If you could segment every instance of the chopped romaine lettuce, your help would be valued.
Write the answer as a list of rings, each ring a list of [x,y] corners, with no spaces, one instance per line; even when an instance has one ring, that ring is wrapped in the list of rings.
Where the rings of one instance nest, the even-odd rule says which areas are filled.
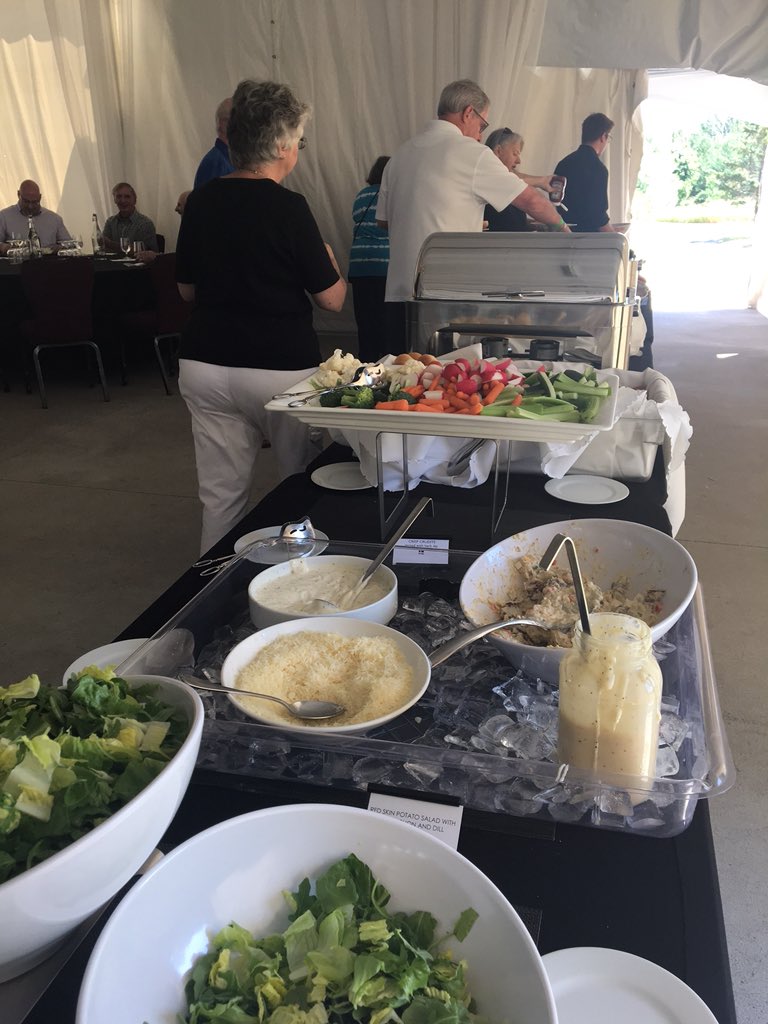
[[[0,688],[0,884],[64,848],[120,808],[154,779],[186,738],[186,722],[175,709],[156,699],[151,685],[132,689],[110,670],[96,670],[91,666],[71,678],[64,689],[42,686],[35,674],[18,683]]]
[[[356,1024],[480,1024],[465,978],[466,966],[441,948],[447,936],[438,938],[436,919],[427,911],[389,913],[390,892],[374,878],[368,866],[351,853],[318,878],[313,891],[308,878],[303,880],[295,892],[284,892],[291,922],[284,932],[258,939],[234,922],[218,932],[212,940],[210,952],[196,960],[186,985],[187,1012],[180,1019],[186,1024],[206,1024],[218,1021],[246,1024]],[[460,915],[450,935],[462,942],[478,916],[470,907]]]

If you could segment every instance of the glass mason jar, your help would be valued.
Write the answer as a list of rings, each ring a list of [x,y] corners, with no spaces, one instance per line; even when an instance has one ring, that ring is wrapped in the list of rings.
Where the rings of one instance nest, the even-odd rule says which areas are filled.
[[[591,635],[583,632],[579,623],[575,626],[572,650],[565,655],[560,665],[559,732],[558,756],[560,761],[598,774],[617,773],[654,777],[659,733],[662,680],[661,670],[651,650],[651,630],[645,623],[632,616],[609,613],[590,614]]]

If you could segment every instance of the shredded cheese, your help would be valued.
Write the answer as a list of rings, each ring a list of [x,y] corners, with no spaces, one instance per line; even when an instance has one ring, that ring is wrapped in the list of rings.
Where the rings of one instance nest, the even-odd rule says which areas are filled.
[[[302,726],[345,725],[367,722],[395,711],[408,702],[413,692],[413,671],[396,642],[386,637],[351,637],[305,630],[279,638],[266,645],[237,675],[234,688],[254,690],[276,696],[288,701],[311,699],[335,701],[346,708],[343,714],[329,722],[301,721],[275,703],[251,697],[238,697],[237,701],[245,710],[265,720]]]

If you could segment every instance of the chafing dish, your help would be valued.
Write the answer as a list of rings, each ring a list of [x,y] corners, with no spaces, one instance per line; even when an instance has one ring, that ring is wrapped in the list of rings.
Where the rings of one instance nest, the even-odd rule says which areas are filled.
[[[510,233],[435,233],[425,241],[418,259],[413,300],[407,303],[409,349],[438,355],[475,342],[483,342],[484,355],[524,355],[542,359],[541,342],[549,341],[549,358],[582,360],[607,369],[627,367],[629,331],[634,305],[637,269],[624,236],[616,233],[577,234],[532,232]]]

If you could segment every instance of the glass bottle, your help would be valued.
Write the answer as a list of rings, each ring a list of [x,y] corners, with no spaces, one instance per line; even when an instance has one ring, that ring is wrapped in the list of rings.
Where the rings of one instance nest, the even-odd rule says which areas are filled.
[[[558,755],[561,762],[599,774],[618,773],[654,778],[659,733],[662,673],[651,649],[651,630],[645,623],[632,616],[609,613],[590,614],[591,634],[584,633],[578,623],[574,629],[573,648],[563,658],[560,668],[560,690]]]
[[[28,218],[28,247],[30,258],[38,257],[42,255],[41,243],[32,218],[30,215]]]
[[[103,235],[99,223],[97,214],[94,212],[92,215],[92,243],[94,255],[98,255],[102,253],[104,248]]]

